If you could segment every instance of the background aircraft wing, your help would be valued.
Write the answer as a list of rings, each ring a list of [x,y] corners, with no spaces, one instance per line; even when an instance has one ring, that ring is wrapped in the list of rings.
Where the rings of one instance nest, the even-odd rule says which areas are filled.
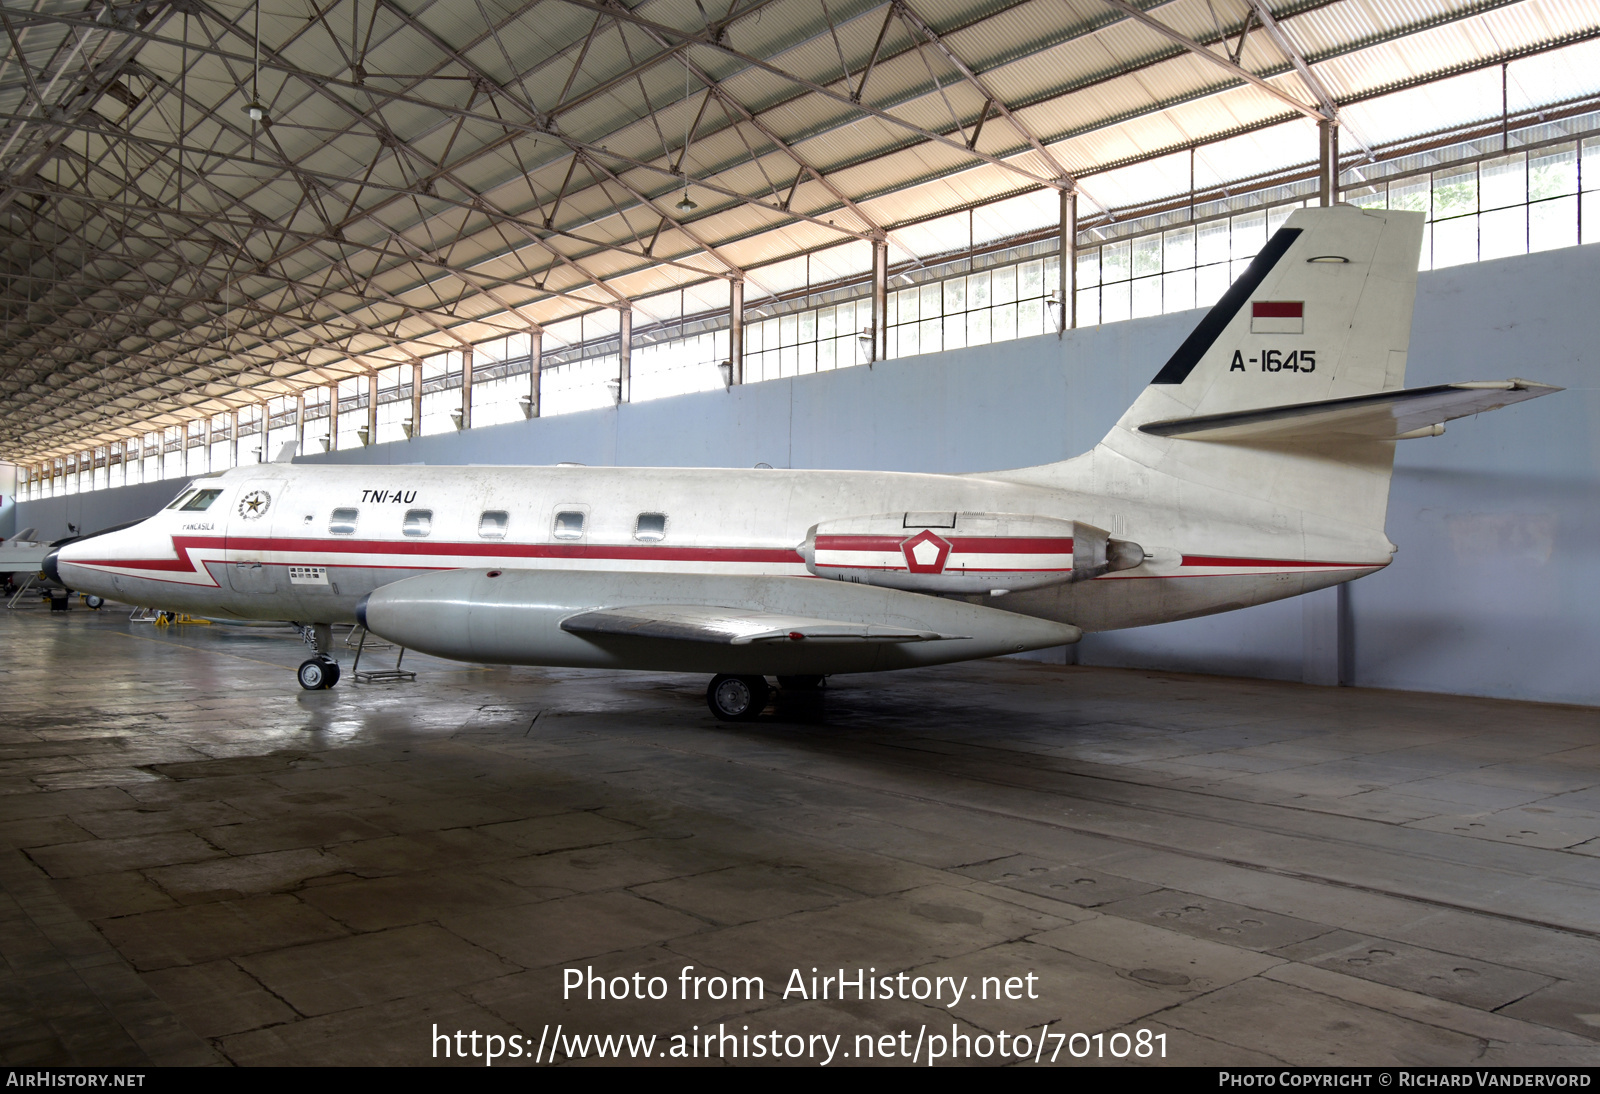
[[[1222,442],[1257,442],[1280,443],[1346,436],[1391,440],[1442,433],[1444,421],[1488,411],[1563,389],[1522,379],[1513,380],[1470,382],[1377,393],[1368,395],[1153,422],[1139,427],[1141,432],[1163,437]]]
[[[559,626],[568,633],[616,635],[730,645],[814,639],[865,642],[913,642],[947,640],[968,637],[905,627],[832,620],[720,606],[651,604],[589,611],[565,618]]]
[[[51,545],[29,542],[15,542],[0,545],[0,571],[38,570],[52,549]]]

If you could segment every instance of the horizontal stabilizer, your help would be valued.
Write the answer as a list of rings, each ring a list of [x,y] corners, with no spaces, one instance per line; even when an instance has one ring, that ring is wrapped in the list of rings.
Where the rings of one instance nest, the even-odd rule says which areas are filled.
[[[1287,443],[1345,438],[1395,440],[1442,434],[1445,421],[1484,412],[1562,390],[1558,387],[1520,379],[1460,383],[1153,422],[1139,427],[1141,432],[1162,437],[1219,442],[1258,443]]]
[[[915,642],[952,639],[966,637],[902,627],[838,621],[717,606],[654,604],[587,611],[562,620],[561,629],[574,634],[597,634],[733,645],[778,641],[820,640],[870,642]]]

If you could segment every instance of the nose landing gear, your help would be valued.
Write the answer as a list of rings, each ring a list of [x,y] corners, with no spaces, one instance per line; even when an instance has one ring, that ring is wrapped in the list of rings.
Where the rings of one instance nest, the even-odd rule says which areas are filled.
[[[319,655],[303,662],[296,673],[301,687],[307,690],[323,690],[334,687],[340,678],[340,665],[330,658]]]
[[[309,625],[295,624],[304,642],[316,651],[316,655],[301,664],[297,671],[297,679],[303,689],[312,691],[332,688],[338,683],[341,673],[339,663],[330,656],[329,651],[332,646],[332,626],[326,622]]]

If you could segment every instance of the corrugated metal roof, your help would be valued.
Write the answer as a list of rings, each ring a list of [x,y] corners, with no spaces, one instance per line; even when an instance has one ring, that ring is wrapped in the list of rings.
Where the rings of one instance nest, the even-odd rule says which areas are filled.
[[[329,368],[314,379],[408,359],[427,344],[504,329],[507,306],[545,325],[631,296],[695,293],[699,311],[726,299],[729,266],[748,271],[754,293],[792,289],[795,268],[827,281],[865,269],[871,248],[851,234],[890,230],[892,245],[918,255],[949,251],[967,223],[984,239],[1053,217],[1056,162],[1087,177],[1086,190],[1112,208],[1155,200],[1187,187],[1189,156],[1163,154],[1198,142],[1195,173],[1202,185],[1279,170],[1313,158],[1313,130],[1289,105],[1099,0],[909,0],[936,42],[894,16],[863,94],[859,84],[890,7],[876,0],[830,0],[832,28],[815,0],[754,0],[729,20],[692,0],[649,0],[628,10],[592,0],[409,0],[377,7],[336,0],[310,19],[298,0],[261,0],[262,68],[255,88],[252,3],[185,9],[165,0],[112,9],[85,0],[37,0],[28,10],[8,9],[19,39],[0,59],[0,456],[28,460],[150,423],[176,422],[278,389],[308,363]],[[1600,17],[1590,0],[1308,0],[1276,6],[1285,35],[1306,55],[1357,142],[1380,144],[1494,116],[1501,106],[1498,71],[1456,72],[1505,57],[1511,110],[1600,93]],[[1217,57],[1237,48],[1244,0],[1160,0],[1143,10]],[[1304,105],[1315,95],[1259,28],[1240,54],[1245,68]],[[1029,191],[941,227],[938,214]],[[267,124],[252,124],[242,109],[254,94],[267,106]],[[696,209],[680,215],[680,159]],[[1016,126],[985,102],[991,94],[1014,109]],[[945,50],[978,75],[970,82]]]

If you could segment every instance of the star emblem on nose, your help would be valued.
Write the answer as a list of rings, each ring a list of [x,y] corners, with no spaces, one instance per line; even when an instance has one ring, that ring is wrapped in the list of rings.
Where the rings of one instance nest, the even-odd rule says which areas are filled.
[[[239,503],[238,510],[239,515],[246,519],[256,519],[264,515],[270,505],[271,499],[269,492],[257,490],[244,496]]]

